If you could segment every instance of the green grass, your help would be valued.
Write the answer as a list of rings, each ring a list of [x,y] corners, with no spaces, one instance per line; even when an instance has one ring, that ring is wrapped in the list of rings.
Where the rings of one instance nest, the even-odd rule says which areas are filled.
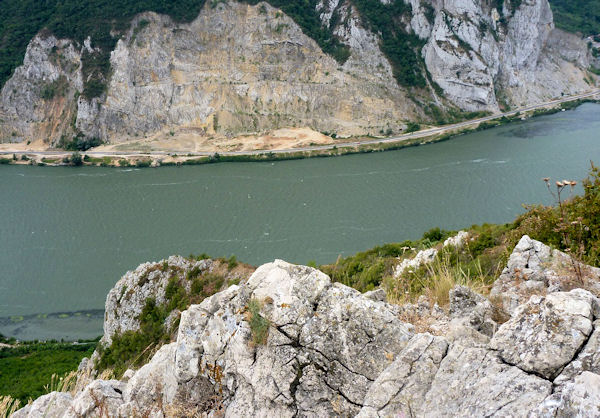
[[[259,301],[255,299],[251,299],[248,303],[248,320],[250,327],[252,335],[252,342],[256,345],[262,345],[266,344],[269,332],[270,324],[268,320],[263,317],[260,313],[261,305]]]
[[[68,372],[76,369],[83,357],[89,357],[96,346],[96,342],[80,344],[48,342],[46,343],[30,343],[19,345],[14,348],[6,348],[0,349],[0,395],[9,395],[26,403],[29,398],[34,399],[46,393],[44,386],[49,384],[52,374],[63,375]]]

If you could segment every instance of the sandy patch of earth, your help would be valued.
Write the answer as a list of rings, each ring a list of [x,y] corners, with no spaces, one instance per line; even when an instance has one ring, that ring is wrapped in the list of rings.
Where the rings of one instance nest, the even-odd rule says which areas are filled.
[[[154,152],[158,151],[167,152],[223,152],[284,149],[299,148],[336,143],[334,139],[308,128],[286,128],[276,130],[265,134],[241,136],[232,138],[205,136],[183,129],[172,136],[168,133],[157,134],[151,137],[126,142],[109,144],[94,148],[95,152],[124,152],[128,151],[143,152]]]
[[[18,143],[0,143],[0,151],[13,151],[20,152],[33,151],[31,152],[40,151],[45,151],[51,148],[50,147],[49,144],[44,142],[41,140],[37,140],[35,141],[31,141],[28,145],[26,142]]]

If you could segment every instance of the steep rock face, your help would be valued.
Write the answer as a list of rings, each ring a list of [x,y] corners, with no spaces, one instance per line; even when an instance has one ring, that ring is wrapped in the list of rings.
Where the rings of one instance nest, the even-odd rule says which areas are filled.
[[[585,43],[574,35],[555,29],[549,3],[545,0],[530,0],[521,2],[515,10],[508,1],[499,9],[491,2],[445,0],[438,8],[431,35],[423,51],[425,61],[434,81],[442,88],[447,96],[462,109],[497,111],[500,101],[505,105],[518,106],[545,101],[563,94],[571,94],[589,89],[586,76],[589,65],[589,55]]]
[[[352,56],[343,67],[322,51],[290,18],[268,5],[250,6],[231,1],[212,7],[208,4],[191,24],[177,24],[168,17],[150,13],[142,14],[135,19],[127,36],[119,41],[111,56],[112,73],[106,94],[94,100],[79,99],[76,128],[87,136],[117,142],[161,132],[168,136],[181,135],[235,135],[258,132],[280,127],[309,126],[315,130],[335,132],[341,135],[376,134],[383,130],[401,131],[405,119],[414,119],[420,113],[394,81],[389,65],[378,49],[375,37],[357,24],[356,17],[351,19],[344,37],[350,45]],[[5,98],[7,112],[14,105],[10,98]],[[32,104],[40,101],[39,97],[33,97]]]
[[[419,53],[431,81],[426,89],[409,92],[410,87],[400,87],[393,76],[392,66],[381,49],[381,35],[371,30],[366,20],[349,0],[322,0],[316,6],[323,23],[349,50],[349,58],[342,66],[324,52],[289,17],[265,3],[252,6],[231,1],[206,4],[197,19],[188,24],[175,23],[168,17],[146,12],[136,17],[111,54],[111,71],[107,92],[90,100],[76,94],[83,89],[81,54],[91,50],[89,41],[84,45],[42,34],[32,40],[23,63],[0,92],[0,143],[40,139],[55,145],[63,134],[71,137],[76,133],[114,143],[147,137],[165,139],[242,135],[286,127],[306,127],[343,136],[401,132],[407,120],[428,119],[418,102],[427,107],[428,101],[444,108],[454,105],[463,110],[497,111],[501,105],[518,106],[546,101],[553,97],[590,90],[593,76],[587,73],[591,57],[584,41],[554,28],[548,0],[524,0],[515,8],[509,3],[466,0],[409,0],[412,11],[395,23],[409,35],[415,35],[426,44]],[[59,94],[48,94],[53,85]]]
[[[64,132],[69,130],[76,114],[76,92],[82,90],[81,63],[81,51],[69,40],[59,40],[49,34],[40,34],[30,42],[22,65],[16,69],[14,74],[3,87],[0,93],[0,142],[19,142],[35,139],[45,139],[49,142],[56,142]]]
[[[113,335],[122,333],[127,331],[139,329],[139,317],[148,298],[154,299],[158,305],[164,304],[165,292],[173,269],[184,275],[196,268],[199,274],[210,269],[212,260],[201,260],[196,263],[179,256],[173,256],[168,259],[158,263],[144,263],[135,270],[126,273],[120,281],[110,290],[106,300],[105,308],[104,333],[102,340],[103,344],[111,344]],[[191,283],[187,282],[188,288]]]

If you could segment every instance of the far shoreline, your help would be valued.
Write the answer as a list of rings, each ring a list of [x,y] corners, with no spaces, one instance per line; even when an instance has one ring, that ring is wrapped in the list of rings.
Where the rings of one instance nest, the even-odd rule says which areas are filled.
[[[134,151],[111,152],[90,150],[84,151],[51,150],[39,151],[16,149],[0,150],[0,164],[46,166],[73,166],[134,167],[138,168],[172,166],[200,165],[227,162],[266,162],[292,160],[310,158],[319,158],[366,153],[389,151],[446,141],[464,134],[492,128],[538,116],[546,115],[576,108],[585,103],[600,103],[600,99],[594,99],[593,96],[600,95],[600,89],[589,92],[519,109],[453,124],[426,129],[391,137],[365,138],[346,138],[343,142],[299,148],[224,152],[191,152],[173,151],[138,152]]]

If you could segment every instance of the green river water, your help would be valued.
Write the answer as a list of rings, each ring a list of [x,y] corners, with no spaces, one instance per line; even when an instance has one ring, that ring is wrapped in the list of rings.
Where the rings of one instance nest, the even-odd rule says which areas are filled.
[[[107,292],[122,274],[143,262],[157,260],[173,254],[207,253],[214,256],[236,255],[238,259],[256,265],[278,258],[297,263],[325,263],[379,244],[420,237],[424,231],[436,225],[450,230],[485,222],[508,222],[523,210],[522,203],[551,203],[541,177],[582,179],[588,171],[590,160],[600,162],[600,104],[584,104],[576,109],[460,136],[451,141],[390,152],[269,163],[227,163],[201,166],[143,169],[0,166],[0,333],[21,338],[70,338],[91,337],[101,334],[102,310]]]

